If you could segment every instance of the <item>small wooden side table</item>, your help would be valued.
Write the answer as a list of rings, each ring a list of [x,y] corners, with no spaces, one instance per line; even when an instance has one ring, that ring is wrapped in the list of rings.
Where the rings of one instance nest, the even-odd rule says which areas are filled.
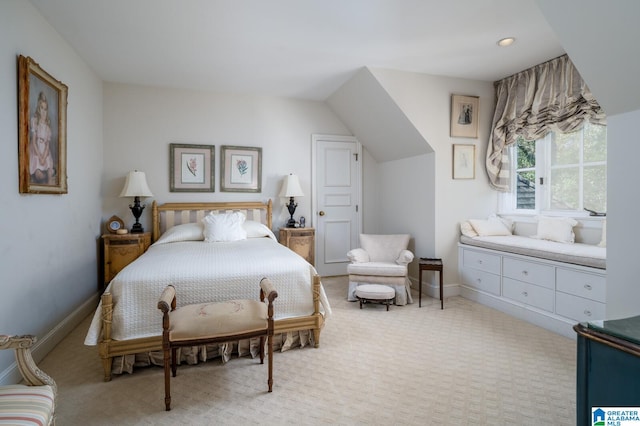
[[[279,242],[304,258],[313,266],[315,262],[315,228],[280,228],[279,233]]]
[[[123,268],[143,254],[149,247],[151,243],[151,232],[144,233],[130,233],[121,235],[113,234],[106,234],[102,236],[103,244],[103,270],[104,274],[103,291],[109,283]]]
[[[435,271],[439,273],[439,289],[441,305],[441,309],[443,309],[443,264],[442,259],[436,258],[420,258],[419,263],[419,307],[421,307],[422,283],[422,276],[423,270]]]

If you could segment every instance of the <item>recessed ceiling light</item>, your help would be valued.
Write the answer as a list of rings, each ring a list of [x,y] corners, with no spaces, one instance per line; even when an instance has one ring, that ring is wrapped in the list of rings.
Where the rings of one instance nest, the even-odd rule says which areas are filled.
[[[513,37],[508,37],[500,40],[496,43],[500,46],[503,47],[509,46],[515,42],[515,38]]]

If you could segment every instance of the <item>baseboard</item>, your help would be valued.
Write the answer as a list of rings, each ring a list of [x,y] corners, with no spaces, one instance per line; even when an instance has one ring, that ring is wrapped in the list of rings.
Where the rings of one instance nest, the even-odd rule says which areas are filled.
[[[89,315],[94,312],[98,303],[99,295],[97,294],[90,298],[75,310],[45,335],[41,337],[39,336],[37,341],[32,348],[32,355],[34,360],[37,364]],[[18,369],[15,360],[9,367],[0,373],[0,385],[18,383],[22,381],[22,377]]]
[[[424,294],[428,295],[428,296],[439,300],[440,296],[439,295],[439,283],[431,283],[423,282],[422,290]],[[443,294],[444,298],[456,296],[460,295],[460,284],[445,283],[443,286]],[[415,294],[416,298],[419,290],[418,280],[414,278],[410,277],[410,281],[412,282],[412,295]]]

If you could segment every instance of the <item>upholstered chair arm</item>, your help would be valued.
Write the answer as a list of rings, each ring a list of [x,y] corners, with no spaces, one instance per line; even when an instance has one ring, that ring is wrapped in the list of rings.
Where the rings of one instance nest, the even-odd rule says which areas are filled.
[[[365,263],[370,261],[370,259],[369,255],[364,249],[360,248],[356,248],[348,252],[347,255],[348,259],[353,263]]]
[[[176,294],[175,287],[169,284],[163,291],[159,299],[158,304],[158,308],[165,314],[175,309],[176,305]]]
[[[25,382],[30,386],[37,386],[48,385],[52,387],[55,395],[57,392],[57,386],[55,382],[52,378],[37,367],[32,357],[31,348],[38,338],[32,335],[14,336],[0,335],[0,350],[7,349],[14,349],[16,360],[19,370],[22,375]]]
[[[406,265],[413,261],[414,257],[413,253],[410,251],[405,249],[401,251],[397,259],[396,258],[396,263],[400,265]]]
[[[278,295],[276,289],[272,283],[269,279],[265,277],[260,281],[261,293],[260,297],[262,302],[266,298],[271,303]]]

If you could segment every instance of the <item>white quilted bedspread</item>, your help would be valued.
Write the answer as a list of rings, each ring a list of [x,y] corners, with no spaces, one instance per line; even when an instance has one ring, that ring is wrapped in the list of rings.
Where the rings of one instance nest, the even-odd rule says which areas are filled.
[[[278,294],[274,307],[276,319],[310,315],[313,311],[312,285],[315,269],[300,256],[270,238],[252,238],[235,242],[207,243],[201,241],[177,242],[150,246],[148,251],[121,271],[106,288],[113,294],[113,310],[112,339],[122,340],[161,335],[161,314],[157,307],[158,298],[167,284],[176,286],[178,305],[243,298],[257,299],[259,295],[259,280],[267,276],[275,286]],[[97,345],[101,334],[101,304],[97,309],[85,340],[85,345]],[[321,293],[321,304],[325,314],[330,314],[331,310],[323,287]]]

